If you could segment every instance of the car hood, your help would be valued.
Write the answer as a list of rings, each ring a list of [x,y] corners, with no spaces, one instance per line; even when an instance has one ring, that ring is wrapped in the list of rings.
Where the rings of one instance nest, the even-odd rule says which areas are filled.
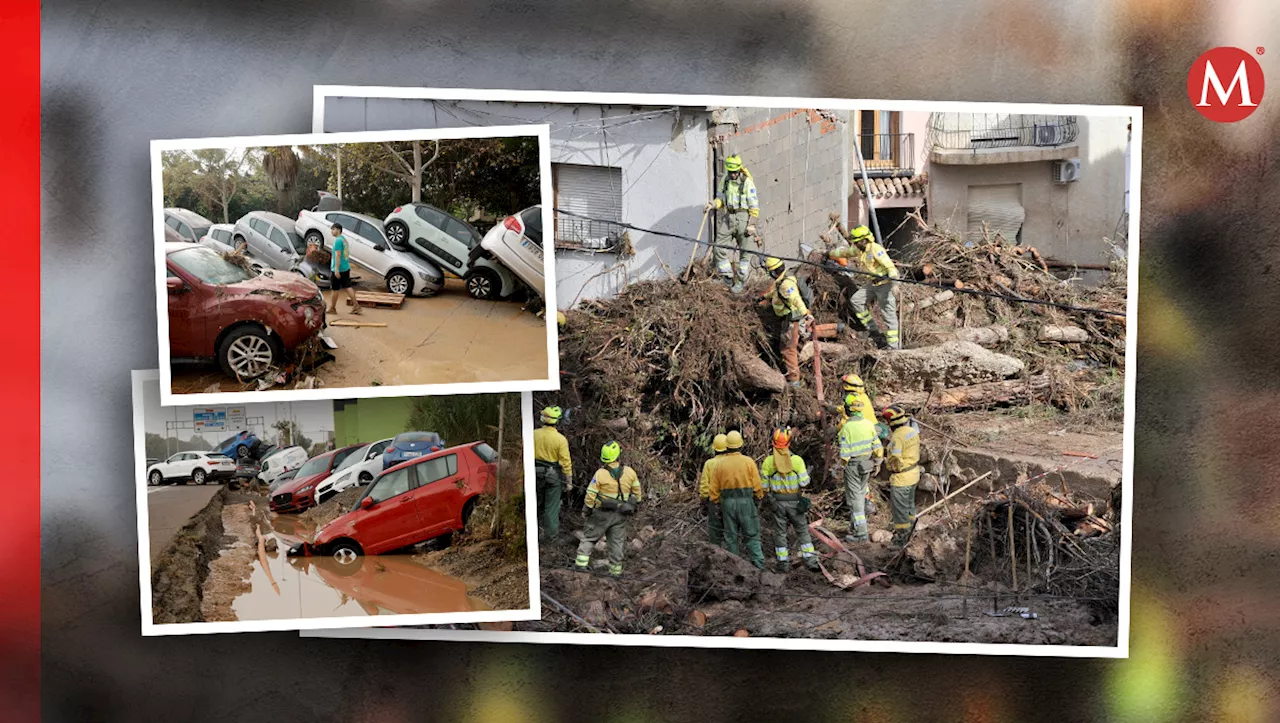
[[[326,471],[321,473],[300,478],[296,477],[288,481],[276,489],[273,494],[295,493],[302,488],[313,483],[319,483],[328,477],[331,473]]]
[[[269,276],[265,274],[240,282],[219,287],[229,293],[244,295],[259,294],[278,295],[284,298],[300,301],[308,300],[315,297],[320,290],[315,284],[299,275],[287,272],[275,271]]]

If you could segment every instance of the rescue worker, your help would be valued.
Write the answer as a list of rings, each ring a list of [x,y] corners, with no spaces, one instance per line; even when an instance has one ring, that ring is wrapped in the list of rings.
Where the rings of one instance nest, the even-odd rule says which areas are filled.
[[[850,533],[844,540],[851,542],[864,542],[869,540],[866,517],[866,504],[869,492],[869,481],[884,455],[883,446],[876,432],[875,425],[870,419],[864,418],[861,402],[856,394],[850,393],[845,398],[846,419],[838,433],[839,455],[844,465],[845,500],[851,515]]]
[[[872,301],[878,306],[886,324],[885,337],[888,348],[900,349],[899,324],[893,280],[899,277],[898,270],[883,247],[875,242],[872,232],[865,226],[859,226],[850,231],[850,245],[829,251],[828,257],[835,260],[846,259],[854,260],[858,271],[877,275],[873,277],[862,276],[860,288],[851,295],[849,302],[858,321],[871,333],[876,333],[877,327],[868,307]]]
[[[744,167],[739,155],[731,155],[724,160],[725,175],[717,191],[715,199],[707,204],[704,210],[708,212],[713,209],[726,209],[727,213],[719,219],[715,239],[714,257],[717,273],[726,284],[730,285],[732,294],[740,294],[745,287],[750,272],[751,254],[758,251],[756,222],[759,216],[759,204],[757,190],[751,175]],[[736,244],[739,250],[739,258],[735,267],[732,261],[730,247]]]
[[[604,537],[607,541],[608,571],[611,577],[621,577],[627,537],[627,520],[634,513],[642,497],[641,485],[633,468],[619,463],[621,449],[618,442],[612,441],[602,446],[600,460],[603,466],[597,470],[587,488],[584,504],[587,520],[575,560],[575,570],[589,571],[590,555],[597,541]]]
[[[712,504],[719,504],[723,515],[724,548],[734,554],[740,554],[739,538],[741,534],[748,559],[758,568],[764,569],[764,560],[760,538],[759,522],[755,500],[763,499],[764,489],[754,460],[740,453],[744,443],[741,433],[735,430],[726,435],[726,453],[718,459],[712,467],[709,486],[709,496]]]
[[[920,455],[919,433],[911,423],[910,417],[900,405],[892,404],[881,413],[891,430],[889,447],[885,464],[890,473],[891,501],[893,532],[893,545],[898,546],[905,545],[914,519],[916,486],[920,477],[919,463]]]
[[[799,365],[799,347],[802,339],[810,336],[814,322],[814,318],[800,292],[798,282],[793,273],[788,272],[783,262],[775,257],[768,257],[764,263],[765,269],[774,279],[773,289],[770,296],[774,313],[783,320],[779,341],[780,353],[786,367],[786,379],[792,387],[801,387]]]
[[[708,539],[712,544],[720,545],[723,539],[723,530],[722,517],[719,505],[710,501],[710,472],[717,460],[727,452],[727,438],[725,434],[717,434],[713,439],[713,456],[705,461],[700,477],[699,488],[700,498],[707,515]]]
[[[561,497],[565,487],[571,487],[572,475],[572,463],[567,439],[556,427],[564,412],[557,406],[548,406],[541,411],[542,426],[533,432],[533,443],[535,462],[535,485],[538,520],[546,539],[554,539],[559,532]]]
[[[789,450],[793,432],[790,427],[781,427],[774,431],[772,439],[773,452],[762,461],[760,470],[766,501],[772,508],[774,517],[774,536],[777,571],[784,574],[790,571],[790,561],[788,543],[788,526],[795,529],[796,541],[806,568],[815,572],[820,570],[817,556],[808,527],[807,514],[811,502],[803,495],[802,489],[808,486],[810,479],[804,460]]]

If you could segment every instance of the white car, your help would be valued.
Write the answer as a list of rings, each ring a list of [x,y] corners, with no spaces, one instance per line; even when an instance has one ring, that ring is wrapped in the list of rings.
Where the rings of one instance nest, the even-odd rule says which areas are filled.
[[[301,237],[295,232],[293,220],[278,213],[263,211],[250,211],[234,225],[232,246],[237,247],[246,242],[248,253],[271,268],[287,271],[297,271],[305,256],[306,247]]]
[[[382,454],[392,441],[393,437],[371,443],[354,451],[324,480],[319,484],[315,492],[316,503],[321,504],[334,495],[354,486],[366,484],[382,472],[383,463]]]
[[[332,251],[333,239],[330,229],[334,223],[340,224],[347,240],[351,262],[384,278],[387,290],[392,293],[410,295],[414,294],[429,295],[437,293],[443,286],[444,278],[439,268],[429,262],[389,247],[383,229],[382,222],[373,217],[346,211],[325,211],[301,210],[295,224],[295,230],[309,244],[316,244]]]
[[[298,445],[286,448],[277,448],[261,460],[261,469],[258,475],[263,482],[269,485],[278,477],[288,471],[295,470],[308,460],[307,451]]]
[[[235,252],[234,232],[235,226],[231,224],[214,224],[206,234],[200,239],[199,243],[222,254],[229,254]],[[252,269],[259,274],[268,268],[264,263],[249,256],[248,260]]]
[[[148,485],[155,486],[168,482],[184,483],[189,480],[200,485],[221,479],[229,479],[234,476],[237,468],[236,462],[229,457],[218,453],[193,451],[176,453],[165,460],[152,465],[146,470]]]
[[[526,285],[540,296],[544,296],[544,254],[542,234],[542,210],[540,205],[535,205],[505,219],[490,230],[482,239],[479,250],[472,250],[473,259],[488,254],[517,276]]]
[[[482,236],[475,228],[438,208],[422,203],[409,203],[396,208],[385,220],[386,237],[392,248],[406,251],[436,264],[446,272],[464,280],[468,293],[477,299],[493,299],[509,296],[517,290],[519,281],[509,270],[486,254],[479,253]]]
[[[172,229],[186,242],[196,243],[206,234],[213,225],[212,221],[191,210],[176,207],[164,209],[165,225]]]

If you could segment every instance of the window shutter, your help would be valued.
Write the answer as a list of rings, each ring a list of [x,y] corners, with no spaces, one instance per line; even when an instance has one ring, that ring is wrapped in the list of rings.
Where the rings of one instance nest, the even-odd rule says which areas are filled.
[[[1018,233],[1025,220],[1025,211],[1020,202],[1021,190],[1020,183],[994,186],[970,186],[968,196],[968,213],[967,240],[973,243],[981,243],[983,239],[983,227],[985,222],[988,235],[993,238],[998,234],[1009,243],[1017,243]]]

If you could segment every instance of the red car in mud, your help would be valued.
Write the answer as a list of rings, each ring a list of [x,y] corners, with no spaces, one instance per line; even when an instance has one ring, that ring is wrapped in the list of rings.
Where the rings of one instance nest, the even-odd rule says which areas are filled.
[[[364,446],[357,444],[318,455],[310,459],[299,468],[294,478],[277,488],[270,498],[270,510],[277,513],[298,513],[315,506],[315,490],[317,485],[325,480],[350,454]]]
[[[479,496],[493,493],[496,482],[497,452],[483,441],[449,448],[399,464],[383,472],[371,482],[352,510],[317,530],[314,543],[304,548],[303,552],[329,555],[341,565],[354,565],[361,555],[375,555],[395,550],[463,530]]]
[[[320,332],[325,322],[325,304],[316,285],[298,274],[274,271],[258,275],[229,261],[216,251],[202,244],[165,243],[170,351],[171,359],[199,359],[216,358],[224,373],[244,379],[257,378],[282,362],[288,353]]]

